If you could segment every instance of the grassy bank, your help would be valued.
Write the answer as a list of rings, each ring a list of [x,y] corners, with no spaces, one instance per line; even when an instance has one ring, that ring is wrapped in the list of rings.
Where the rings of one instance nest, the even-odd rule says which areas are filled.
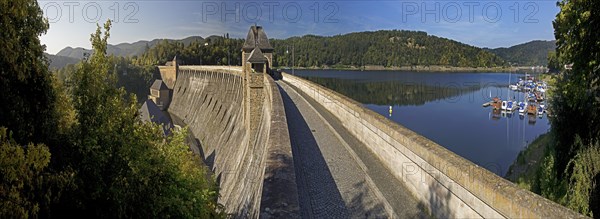
[[[533,191],[538,190],[539,177],[538,173],[545,157],[546,151],[553,142],[553,137],[551,133],[548,133],[541,135],[535,140],[524,150],[519,153],[516,160],[510,167],[505,177],[507,179],[516,184],[521,188]]]

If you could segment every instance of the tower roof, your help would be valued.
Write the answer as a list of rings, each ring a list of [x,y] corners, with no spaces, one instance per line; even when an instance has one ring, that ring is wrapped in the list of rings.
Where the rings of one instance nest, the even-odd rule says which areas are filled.
[[[158,80],[155,80],[151,87],[151,89],[158,90],[165,90],[169,89],[166,85],[162,80],[156,79]]]
[[[242,49],[247,52],[251,51],[256,47],[265,52],[271,52],[273,49],[266,34],[263,29],[262,26],[258,26],[254,25],[252,27],[251,25],[249,32],[248,32],[246,40],[243,45]]]
[[[161,125],[165,134],[168,134],[170,128],[173,128],[173,126],[169,119],[158,107],[152,100],[148,99],[148,101],[147,99],[139,110],[139,115],[142,121],[147,122],[152,122]]]
[[[264,63],[268,61],[267,59],[258,47],[255,47],[251,52],[247,61],[251,63]]]

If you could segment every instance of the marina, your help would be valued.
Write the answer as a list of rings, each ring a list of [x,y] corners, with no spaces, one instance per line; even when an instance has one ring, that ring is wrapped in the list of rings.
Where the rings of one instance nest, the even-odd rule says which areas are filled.
[[[501,110],[503,115],[510,116],[518,111],[520,118],[524,118],[524,114],[533,115],[537,115],[541,117],[548,112],[546,101],[546,93],[548,86],[546,82],[537,79],[533,76],[525,74],[525,76],[519,78],[518,82],[508,85],[507,94],[508,100],[502,100],[498,97],[494,97],[492,101],[482,103],[483,108],[492,106],[494,111]],[[498,107],[498,103],[500,103],[500,107]],[[510,80],[510,73],[509,75],[509,82]],[[531,118],[530,121],[534,122]]]

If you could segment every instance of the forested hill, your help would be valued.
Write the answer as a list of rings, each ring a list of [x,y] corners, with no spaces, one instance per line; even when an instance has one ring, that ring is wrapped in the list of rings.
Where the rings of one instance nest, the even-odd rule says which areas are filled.
[[[489,51],[501,57],[508,62],[514,63],[514,65],[523,66],[539,66],[537,65],[547,66],[548,60],[547,62],[548,53],[555,50],[556,46],[554,40],[548,41],[537,40],[517,45],[507,48],[503,48],[489,49]]]
[[[309,35],[301,37],[294,37],[283,40],[273,39],[271,43],[275,49],[273,65],[278,66],[291,66],[292,52],[292,45],[294,46],[295,66],[302,67],[341,66],[351,66],[378,65],[387,67],[392,66],[438,65],[464,67],[490,67],[507,65],[503,59],[488,51],[452,40],[430,35],[424,32],[418,31],[388,30],[383,30],[372,32],[360,32],[328,37]]]
[[[81,59],[74,58],[63,56],[47,54],[48,53],[44,53],[44,55],[48,58],[49,62],[49,65],[50,69],[59,69],[65,67],[65,66],[70,64],[74,64],[78,63]]]
[[[300,37],[293,37],[286,39],[270,39],[271,44],[274,48],[273,66],[281,67],[294,65],[298,67],[358,67],[372,65],[387,67],[398,66],[443,66],[466,67],[487,67],[508,66],[508,63],[498,56],[486,50],[444,38],[433,36],[421,31],[382,30],[374,32],[361,32],[332,36],[323,36],[307,35]],[[172,60],[176,54],[184,64],[226,64],[241,65],[240,49],[244,39],[229,39],[227,34],[223,36],[212,36],[205,39],[200,37],[190,37],[183,40],[164,40],[142,41],[129,44],[110,45],[107,49],[108,54],[119,56],[137,57],[136,63],[142,63],[148,65],[162,64],[166,61]],[[74,48],[67,47],[57,54],[58,55],[82,59],[84,52],[91,53],[91,51],[80,48]],[[204,46],[204,42],[210,42],[208,46]],[[295,60],[291,62],[293,51]]]

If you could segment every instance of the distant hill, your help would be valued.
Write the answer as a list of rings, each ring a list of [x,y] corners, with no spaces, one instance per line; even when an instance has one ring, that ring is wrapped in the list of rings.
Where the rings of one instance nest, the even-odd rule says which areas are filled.
[[[123,43],[115,45],[108,45],[107,49],[107,53],[111,55],[120,56],[138,56],[144,53],[148,49],[154,46],[158,43],[165,39],[155,39],[151,41],[147,41],[143,40],[132,43]],[[66,47],[60,51],[55,55],[73,58],[81,60],[84,56],[84,53],[92,54],[91,50],[79,47],[75,48],[70,47]],[[196,40],[203,42],[204,38],[197,36],[192,36],[180,40],[166,39],[168,41],[177,41],[187,45]]]
[[[489,51],[501,57],[508,62],[515,63],[514,65],[523,66],[547,66],[547,56],[549,51],[554,51],[556,47],[556,40],[548,41],[536,40],[529,42],[525,43],[506,48],[486,49]]]
[[[81,59],[74,58],[65,56],[53,55],[45,53],[46,57],[49,59],[50,63],[49,67],[51,68],[49,69],[59,69],[64,67],[69,64],[74,64],[78,63]]]
[[[292,44],[294,47],[295,65],[301,67],[342,66],[352,66],[356,67],[370,65],[389,67],[394,66],[445,66],[468,67],[493,67],[506,65],[503,59],[486,50],[452,40],[431,35],[421,31],[389,30],[383,30],[372,32],[360,32],[328,37],[309,35],[301,37],[294,37],[283,40],[271,40],[271,44],[275,47],[274,66],[291,66]]]
[[[74,48],[70,47],[66,47],[57,53],[56,56],[65,57],[81,60],[84,56],[84,53],[88,53],[91,54],[91,50],[85,49],[80,47]]]

